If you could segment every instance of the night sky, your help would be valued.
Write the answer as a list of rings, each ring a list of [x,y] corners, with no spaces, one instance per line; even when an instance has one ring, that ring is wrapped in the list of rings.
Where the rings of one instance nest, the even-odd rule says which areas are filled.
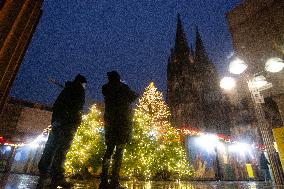
[[[77,0],[58,1],[54,0],[45,0],[41,19],[15,81],[10,95],[22,99],[39,102],[51,105],[59,93],[60,88],[48,82],[48,78],[54,78],[62,83],[67,80],[71,80],[79,73],[86,75],[88,82],[86,96],[87,104],[96,101],[102,101],[101,87],[107,80],[106,71],[117,70],[121,75],[123,80],[132,88],[141,94],[150,81],[154,81],[159,90],[166,94],[166,77],[167,61],[170,54],[170,50],[174,45],[176,27],[177,13],[180,12],[189,44],[195,45],[195,26],[198,26],[207,52],[221,75],[227,67],[227,57],[233,52],[231,37],[229,32],[225,14],[242,1],[240,0],[167,0],[119,1],[109,0],[105,1]]]

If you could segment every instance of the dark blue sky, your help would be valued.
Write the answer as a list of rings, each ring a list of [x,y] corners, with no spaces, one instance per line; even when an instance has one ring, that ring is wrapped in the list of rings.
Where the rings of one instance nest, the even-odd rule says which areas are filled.
[[[216,66],[220,74],[226,69],[228,55],[233,51],[231,37],[229,32],[225,14],[242,1],[240,0],[164,0],[122,1],[109,0],[105,1],[83,0],[71,0],[65,1],[45,0],[41,19],[15,81],[10,96],[28,100],[40,102],[51,105],[61,90],[58,87],[48,82],[48,78],[52,77],[63,83],[67,80],[72,80],[78,72],[84,75],[88,78],[87,97],[87,102],[102,100],[101,87],[106,81],[106,71],[118,70],[129,86],[141,94],[150,81],[154,81],[159,89],[165,93],[166,89],[166,74],[167,60],[170,54],[170,50],[174,45],[176,27],[177,11],[181,14],[182,19],[189,43],[194,44],[195,40],[195,25],[198,26],[208,54]]]

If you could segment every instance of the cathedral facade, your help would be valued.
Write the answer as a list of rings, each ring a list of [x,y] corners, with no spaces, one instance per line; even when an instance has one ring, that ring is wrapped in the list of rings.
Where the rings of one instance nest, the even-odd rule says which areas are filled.
[[[180,16],[178,14],[176,34],[175,45],[168,60],[167,75],[167,102],[170,108],[171,114],[171,121],[175,127],[186,127],[188,126],[197,128],[206,132],[222,133],[229,134],[231,122],[230,117],[231,107],[228,100],[222,92],[219,86],[219,80],[218,75],[213,63],[210,60],[207,54],[198,29],[196,27],[196,40],[195,49],[189,47]]]

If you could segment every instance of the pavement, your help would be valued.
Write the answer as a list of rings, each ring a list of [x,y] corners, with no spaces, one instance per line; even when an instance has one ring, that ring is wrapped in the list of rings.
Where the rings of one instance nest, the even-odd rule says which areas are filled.
[[[122,181],[121,184],[129,189],[284,189],[284,185],[282,186],[276,186],[271,183],[260,182],[250,181],[222,181],[218,182],[212,181],[202,181],[182,182],[160,181],[143,182],[137,181]],[[39,177],[34,175],[18,174],[0,174],[1,180],[0,189],[36,189],[37,182]],[[75,180],[70,180],[74,183],[74,187],[71,189],[97,189],[99,184],[99,179],[93,179],[85,181]],[[43,189],[47,188],[49,187],[45,187]]]

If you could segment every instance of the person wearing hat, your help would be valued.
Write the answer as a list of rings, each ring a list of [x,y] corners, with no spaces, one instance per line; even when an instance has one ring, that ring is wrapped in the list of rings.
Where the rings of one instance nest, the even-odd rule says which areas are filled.
[[[101,183],[100,184],[99,189],[119,189],[123,188],[119,183],[119,173],[123,156],[123,152],[126,144],[130,141],[132,134],[132,118],[131,103],[139,96],[133,91],[125,84],[120,81],[120,75],[115,71],[111,72],[107,72],[108,79],[108,83],[102,86],[102,92],[104,96],[105,104],[104,120],[105,122],[105,141],[107,148],[103,158],[102,165]],[[112,170],[109,184],[109,179],[108,172],[110,165],[110,161],[113,154],[113,159]]]
[[[85,102],[85,88],[87,81],[85,77],[79,74],[78,74],[73,81],[67,81],[64,88],[59,95],[53,105],[52,122],[51,120],[52,129],[50,133],[40,160],[38,166],[40,174],[40,178],[38,184],[38,186],[44,185],[45,181],[51,176],[51,185],[57,186],[68,187],[72,185],[72,184],[66,181],[64,177],[64,164],[66,157],[66,155],[70,147],[72,141],[77,129],[81,122],[83,106]]]

